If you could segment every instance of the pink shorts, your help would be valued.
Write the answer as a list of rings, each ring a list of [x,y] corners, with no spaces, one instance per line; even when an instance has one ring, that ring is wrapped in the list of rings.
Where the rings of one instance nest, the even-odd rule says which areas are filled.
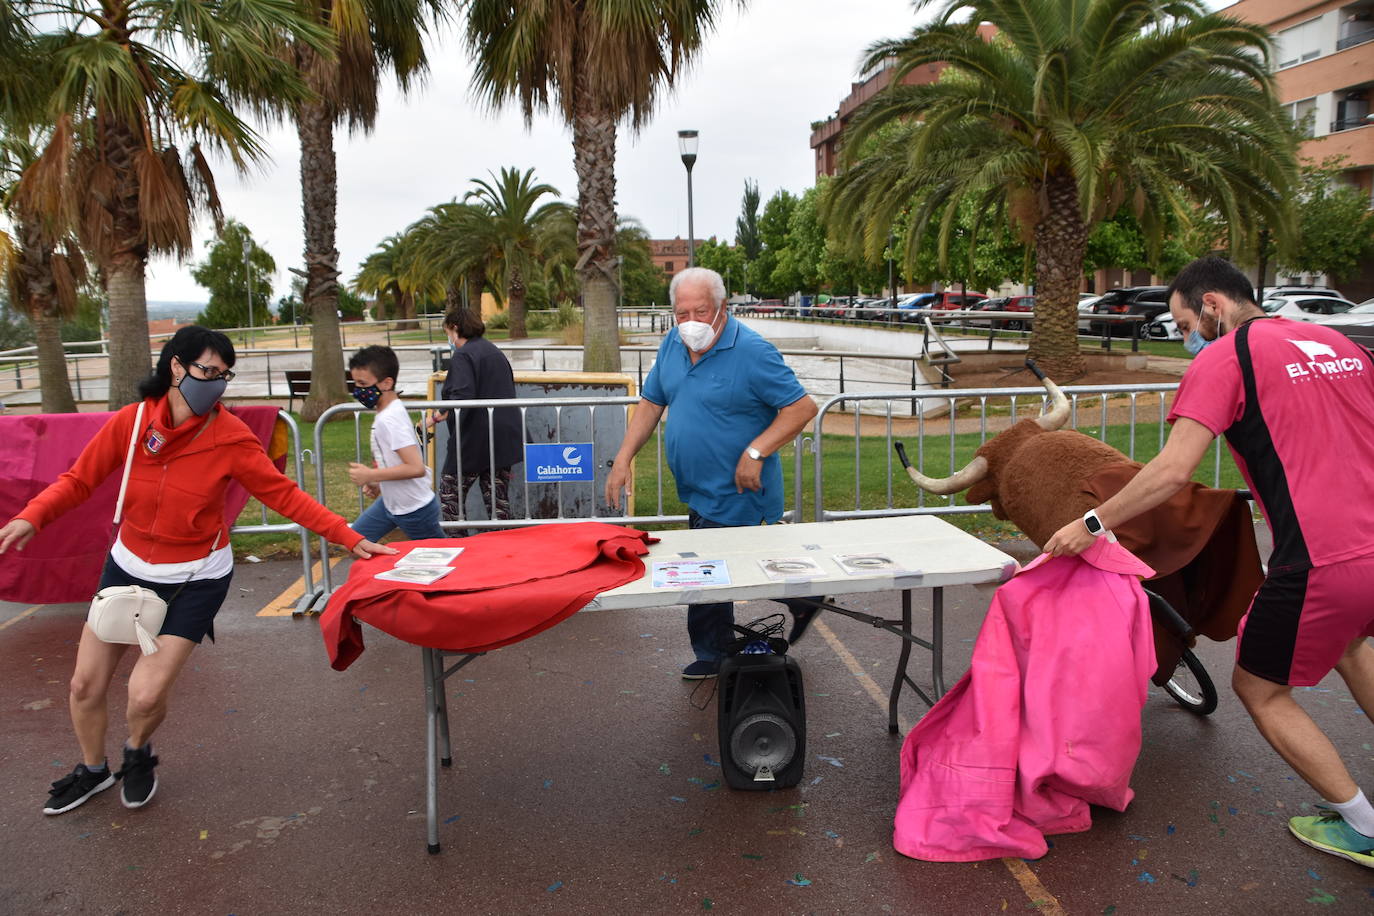
[[[1374,636],[1374,556],[1361,558],[1292,573],[1269,576],[1260,587],[1240,625],[1236,657],[1237,664],[1247,672],[1279,684],[1310,687],[1321,681],[1335,666],[1350,643],[1360,637]]]

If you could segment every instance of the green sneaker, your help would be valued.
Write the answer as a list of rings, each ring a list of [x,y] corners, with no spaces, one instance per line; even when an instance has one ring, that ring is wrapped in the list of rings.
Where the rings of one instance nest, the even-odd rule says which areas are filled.
[[[1292,817],[1289,822],[1290,832],[1303,843],[1318,850],[1343,858],[1369,868],[1374,868],[1374,839],[1358,832],[1347,824],[1338,812],[1329,811],[1323,815]]]

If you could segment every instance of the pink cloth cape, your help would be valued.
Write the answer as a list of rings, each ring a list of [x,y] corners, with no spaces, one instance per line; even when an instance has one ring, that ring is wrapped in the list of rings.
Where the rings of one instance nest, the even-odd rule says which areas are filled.
[[[1141,715],[1155,661],[1150,613],[1139,579],[1154,572],[1118,544],[1101,537],[1081,557],[1038,558],[997,590],[975,645],[970,669],[908,734],[901,752],[900,794],[894,822],[894,848],[903,855],[929,861],[964,862],[1015,856],[1034,860],[1047,852],[1046,835],[1086,831],[1091,826],[1090,803],[1123,811],[1134,795],[1128,783],[1141,746]]]

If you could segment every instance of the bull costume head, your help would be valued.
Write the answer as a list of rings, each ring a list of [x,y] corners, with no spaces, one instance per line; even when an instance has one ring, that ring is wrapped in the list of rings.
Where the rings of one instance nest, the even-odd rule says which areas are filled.
[[[1127,483],[1143,466],[1097,438],[1062,428],[1070,416],[1069,399],[1028,359],[1027,364],[1051,397],[1047,411],[1039,417],[1021,420],[981,445],[968,464],[947,478],[929,478],[911,466],[899,442],[895,447],[910,477],[922,489],[941,496],[964,491],[969,505],[988,504],[996,518],[1011,521],[1039,548],[1062,526],[1100,505]],[[1147,585],[1176,608],[1194,631],[1218,640],[1230,639],[1263,577],[1248,502],[1234,491],[1213,489],[1191,483],[1165,503],[1114,529],[1119,542],[1157,572]],[[1160,669],[1155,680],[1167,680],[1185,644],[1191,645],[1193,632],[1179,636],[1155,626]]]

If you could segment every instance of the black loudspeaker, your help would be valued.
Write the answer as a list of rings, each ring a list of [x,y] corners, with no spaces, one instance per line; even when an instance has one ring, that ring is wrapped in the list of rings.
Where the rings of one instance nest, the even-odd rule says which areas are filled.
[[[794,787],[802,777],[805,758],[805,715],[803,681],[799,664],[790,657],[768,653],[730,655],[721,660],[718,677],[718,731],[720,752],[725,779],[730,788],[746,790],[763,790]]]

